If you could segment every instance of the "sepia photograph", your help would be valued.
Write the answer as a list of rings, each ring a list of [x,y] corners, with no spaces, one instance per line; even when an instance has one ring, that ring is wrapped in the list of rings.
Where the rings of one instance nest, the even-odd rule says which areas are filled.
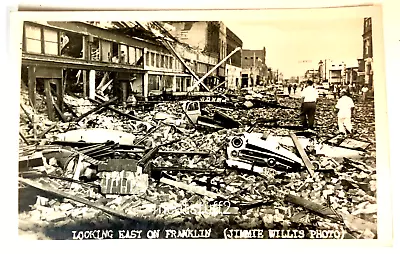
[[[380,5],[335,8],[243,11],[218,11],[180,12],[166,11],[152,16],[138,12],[104,15],[71,15],[68,20],[66,13],[43,15],[39,12],[21,13],[17,21],[19,62],[18,218],[18,234],[21,239],[50,240],[159,239],[333,239],[339,240],[360,239],[378,240],[391,234],[391,228],[382,228],[391,214],[383,204],[388,200],[377,193],[387,188],[389,184],[378,180],[388,175],[387,156],[383,150],[387,140],[386,95],[384,70],[383,25]]]

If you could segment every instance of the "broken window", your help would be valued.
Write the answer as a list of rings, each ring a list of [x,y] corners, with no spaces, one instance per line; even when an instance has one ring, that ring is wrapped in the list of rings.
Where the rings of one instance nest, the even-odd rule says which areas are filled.
[[[60,52],[61,56],[64,56],[78,58],[83,58],[83,36],[79,34],[68,32],[60,32]]]
[[[125,64],[129,63],[128,62],[128,46],[124,45],[120,45],[121,54],[120,57],[120,63]]]
[[[175,57],[171,57],[170,62],[171,60],[171,69],[175,69]]]
[[[150,56],[151,61],[150,62],[150,66],[155,67],[156,66],[155,61],[155,53],[151,53],[151,58]]]
[[[207,65],[203,63],[200,63],[198,64],[199,68],[198,72],[201,73],[207,73]]]
[[[176,77],[176,91],[178,92],[182,91],[182,85],[183,81],[181,77]]]
[[[129,47],[129,64],[131,65],[135,65],[136,63],[136,51],[134,47]],[[146,65],[148,65],[148,62],[146,62]]]
[[[160,54],[156,54],[156,67],[159,68],[160,68],[161,60],[161,55]]]
[[[176,91],[184,92],[187,91],[187,87],[190,86],[190,78],[180,77],[176,77]]]
[[[136,48],[136,65],[141,66],[143,66],[144,61],[143,60],[143,49],[139,48]]]
[[[44,44],[45,54],[58,55],[58,32],[54,30],[45,29],[43,30],[44,34]]]
[[[119,63],[119,59],[118,55],[119,47],[118,43],[112,42],[112,62],[115,63]]]
[[[160,76],[156,75],[149,75],[148,78],[148,87],[149,91],[158,90],[160,90]]]
[[[187,77],[189,78],[185,78],[185,81],[187,82],[185,82],[183,87],[183,91],[187,91],[187,87],[190,87],[191,85],[191,78]]]
[[[162,55],[160,55],[160,67],[163,68],[164,68],[165,61],[164,60],[164,56]]]
[[[187,111],[192,111],[201,109],[199,107],[199,103],[192,102],[191,104],[190,102],[187,108]]]
[[[151,54],[152,53],[148,52],[146,54],[146,66],[150,66],[150,62]]]
[[[28,25],[26,25],[25,28],[26,51],[30,53],[41,53],[41,30],[39,27]]]
[[[169,67],[167,68],[172,69],[173,69],[173,57],[169,57],[168,60],[169,58]]]
[[[163,85],[163,90],[172,90],[173,84],[173,76],[163,76],[162,80],[163,82],[162,81]]]
[[[91,43],[91,47],[90,45],[91,51],[90,49],[91,54],[91,58],[89,58],[93,61],[100,61],[100,42],[98,38],[93,38],[93,41]]]
[[[112,43],[110,41],[106,41],[102,40],[101,43],[101,58],[103,62],[111,62],[112,48]]]

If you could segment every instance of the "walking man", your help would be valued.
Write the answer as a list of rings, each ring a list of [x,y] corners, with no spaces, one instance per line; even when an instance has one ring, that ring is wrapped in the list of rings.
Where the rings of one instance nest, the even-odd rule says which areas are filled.
[[[318,93],[316,89],[312,86],[313,82],[309,79],[305,85],[306,86],[301,93],[301,110],[300,119],[304,128],[308,128],[313,129],[314,125],[315,116],[316,110],[316,104],[318,96]]]
[[[292,86],[289,82],[288,87],[288,93],[290,96]]]
[[[336,108],[338,120],[338,126],[340,134],[347,136],[346,129],[352,136],[352,127],[351,118],[353,114],[354,116],[354,104],[353,100],[349,97],[349,93],[347,90],[343,90],[340,94],[341,94],[341,98],[337,101]]]
[[[297,86],[296,82],[293,86],[293,89],[295,95],[296,93]]]
[[[366,98],[368,90],[369,90],[367,86],[365,86],[361,89],[362,95],[362,100],[365,104],[366,101]]]

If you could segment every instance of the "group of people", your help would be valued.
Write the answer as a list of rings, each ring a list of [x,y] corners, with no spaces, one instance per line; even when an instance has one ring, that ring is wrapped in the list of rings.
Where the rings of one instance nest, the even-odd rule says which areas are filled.
[[[288,93],[290,96],[291,92],[291,91],[293,87],[293,93],[295,94],[296,93],[297,85],[295,82],[292,87],[292,85],[292,84],[289,83],[287,89],[288,87]]]
[[[339,93],[339,98],[336,104],[335,108],[337,115],[337,121],[339,133],[345,136],[353,134],[351,119],[354,113],[355,106],[353,100],[350,96],[350,92],[349,89],[341,89]],[[317,90],[313,86],[313,82],[310,80],[306,82],[305,87],[301,93],[301,112],[300,117],[303,127],[306,128],[313,129],[315,117],[318,94]],[[368,88],[365,86],[362,90],[363,94],[363,101],[365,101]]]
[[[360,86],[358,85],[350,85],[349,82],[344,85],[334,85],[330,86],[333,93],[335,100],[337,96],[338,97],[340,98],[340,94],[342,90],[347,90],[349,94],[349,95],[354,94],[359,94],[361,95],[360,100],[361,98],[361,102],[366,102],[366,100],[367,94],[369,90],[368,86],[365,85],[360,88]]]

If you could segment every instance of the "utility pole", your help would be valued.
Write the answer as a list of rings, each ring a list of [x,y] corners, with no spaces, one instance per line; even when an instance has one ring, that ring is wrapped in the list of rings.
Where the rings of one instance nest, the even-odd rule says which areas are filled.
[[[279,69],[277,69],[277,75],[276,73],[277,77],[277,83],[279,83],[279,71],[278,73]]]
[[[324,61],[324,81],[326,81],[326,58]]]

